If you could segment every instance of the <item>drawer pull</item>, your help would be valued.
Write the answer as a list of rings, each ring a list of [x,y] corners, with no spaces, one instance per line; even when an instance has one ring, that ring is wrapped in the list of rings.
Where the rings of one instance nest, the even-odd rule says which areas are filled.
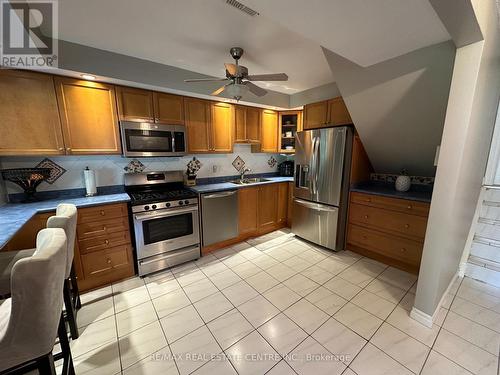
[[[408,205],[407,208],[408,209],[412,209],[413,208],[412,205]]]
[[[365,241],[367,238],[367,236],[363,235],[362,237]]]
[[[371,202],[371,198],[366,198],[366,202]]]
[[[111,262],[112,262],[110,258],[107,258],[107,264],[111,264]]]
[[[105,211],[103,210],[101,210],[100,213],[101,216],[104,216],[105,215]]]
[[[364,215],[364,218],[367,219],[370,217],[368,215]]]
[[[109,240],[106,239],[105,242],[106,245],[109,245]]]
[[[401,251],[402,252],[406,252],[406,248],[401,248],[400,252]]]
[[[404,228],[405,227],[407,229],[411,226],[409,224],[405,224]]]

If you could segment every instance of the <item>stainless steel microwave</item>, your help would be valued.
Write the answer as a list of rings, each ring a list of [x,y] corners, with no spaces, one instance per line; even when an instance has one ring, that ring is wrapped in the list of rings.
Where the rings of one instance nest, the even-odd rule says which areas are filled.
[[[167,125],[143,122],[120,121],[120,126],[123,154],[126,157],[151,157],[180,156],[186,154],[187,144],[185,127],[181,125]]]

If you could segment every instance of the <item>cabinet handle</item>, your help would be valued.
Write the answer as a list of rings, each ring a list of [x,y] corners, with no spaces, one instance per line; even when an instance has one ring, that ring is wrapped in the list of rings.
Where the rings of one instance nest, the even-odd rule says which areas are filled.
[[[106,245],[109,245],[109,240],[106,239],[105,242]]]
[[[364,215],[364,218],[367,219],[370,217],[368,215]]]
[[[408,209],[412,209],[412,205],[408,205],[407,208]]]
[[[404,228],[405,227],[407,229],[411,226],[409,224],[405,224]]]
[[[401,248],[400,251],[402,252],[406,252],[406,248]]]
[[[58,150],[62,152],[63,150],[64,152],[64,148],[59,148]]]
[[[101,210],[100,213],[101,216],[104,216],[105,215],[105,211],[103,210]]]
[[[366,198],[366,202],[371,202],[371,198]]]
[[[69,151],[67,152],[71,151],[71,148],[66,148],[66,151]]]
[[[112,262],[110,258],[107,258],[107,264],[111,264],[111,262]]]

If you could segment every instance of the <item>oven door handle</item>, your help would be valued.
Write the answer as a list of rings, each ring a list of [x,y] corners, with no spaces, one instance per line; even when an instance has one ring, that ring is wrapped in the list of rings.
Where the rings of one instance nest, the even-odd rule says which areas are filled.
[[[178,208],[168,209],[168,212],[166,212],[162,214],[158,214],[157,211],[150,212],[146,213],[136,214],[134,215],[134,219],[138,221],[143,221],[147,219],[153,219],[162,218],[179,214],[184,213],[194,212],[198,211],[198,206],[194,207],[186,208]]]

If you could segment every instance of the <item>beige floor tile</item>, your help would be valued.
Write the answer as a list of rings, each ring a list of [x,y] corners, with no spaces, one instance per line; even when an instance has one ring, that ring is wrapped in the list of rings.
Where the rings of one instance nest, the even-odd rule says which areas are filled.
[[[357,306],[351,303],[348,303],[338,311],[334,316],[334,318],[342,323],[367,340],[371,338],[371,337],[384,321]]]
[[[123,371],[123,375],[154,375],[158,374],[165,375],[178,375],[179,373],[169,348],[165,347],[140,361],[132,365]]]
[[[116,314],[116,320],[118,336],[120,337],[126,335],[135,330],[151,323],[158,320],[156,312],[153,305],[151,301],[148,301],[144,303],[133,307]]]
[[[319,287],[305,297],[307,300],[328,314],[331,315],[335,314],[338,310],[348,302],[347,300],[324,287]]]
[[[350,366],[358,375],[384,375],[388,374],[407,375],[411,375],[412,372],[390,357],[379,349],[369,343],[368,343],[359,354]]]
[[[233,308],[233,306],[229,300],[220,292],[218,292],[201,300],[196,302],[193,304],[204,321],[206,323],[218,317]]]
[[[475,322],[492,329],[499,333],[500,333],[500,314],[493,311],[472,303],[468,301],[457,296],[454,300],[450,310],[471,320],[475,321]]]
[[[301,298],[298,294],[294,292],[284,285],[280,284],[263,293],[264,297],[280,310],[283,311]]]
[[[97,348],[80,356],[74,360],[74,366],[76,374],[95,375],[112,375],[121,373],[121,369],[119,355],[118,344],[117,342],[113,342]]]
[[[186,294],[192,303],[196,302],[206,297],[218,292],[218,290],[214,284],[207,278],[198,281],[193,283],[183,288]]]
[[[352,299],[355,295],[361,291],[360,287],[349,282],[337,276],[325,283],[323,286],[335,293],[339,295],[348,300]]]
[[[171,344],[191,332],[204,325],[203,321],[196,310],[191,304],[166,316],[160,320],[161,325],[164,331],[166,337],[169,344]]]
[[[461,367],[447,358],[436,352],[433,349],[430,353],[421,373],[421,375],[472,375],[472,373]]]
[[[302,271],[301,270],[301,274],[321,285],[328,281],[329,279],[333,278],[334,274],[316,265],[314,265]]]
[[[115,316],[111,316],[92,323],[84,327],[79,329],[80,337],[76,340],[70,340],[70,347],[73,358],[77,358],[79,356],[97,348],[111,343],[117,341],[117,333],[116,329]]]
[[[260,293],[262,293],[278,284],[280,282],[264,271],[262,271],[246,279],[246,282],[256,290]]]
[[[275,306],[262,296],[260,295],[252,299],[239,306],[238,305],[238,309],[252,325],[256,328],[260,326],[275,316],[280,312]]]
[[[394,309],[397,305],[377,295],[367,291],[363,290],[352,299],[351,302],[383,320],[385,320]]]
[[[225,296],[234,306],[238,306],[255,297],[258,295],[258,292],[253,289],[249,284],[244,281],[241,281],[228,287],[222,290],[222,292]]]
[[[305,299],[302,299],[292,305],[283,312],[305,331],[309,334],[311,334],[325,322],[329,319],[329,315],[324,312],[320,309]]]
[[[298,294],[303,297],[310,293],[315,289],[319,287],[319,284],[300,274],[297,274],[286,280],[282,283],[290,289]]]
[[[152,300],[154,306],[160,319],[182,308],[191,304],[190,300],[188,298],[182,289],[178,289]]]
[[[387,322],[397,328],[428,346],[431,347],[433,344],[436,338],[440,328],[440,327],[434,324],[432,328],[428,328],[410,317],[409,312],[404,309],[400,307],[396,307],[396,308],[387,319]]]
[[[280,355],[285,356],[301,342],[307,337],[307,333],[296,324],[292,320],[282,313],[279,314],[267,322],[258,329],[259,333],[267,340]]]
[[[375,294],[393,303],[399,303],[403,297],[406,293],[406,291],[398,287],[392,285],[386,282],[379,279],[374,279],[366,288],[366,290]]]
[[[254,330],[252,326],[237,309],[233,309],[207,324],[208,327],[218,342],[222,349],[226,349],[241,339]]]

